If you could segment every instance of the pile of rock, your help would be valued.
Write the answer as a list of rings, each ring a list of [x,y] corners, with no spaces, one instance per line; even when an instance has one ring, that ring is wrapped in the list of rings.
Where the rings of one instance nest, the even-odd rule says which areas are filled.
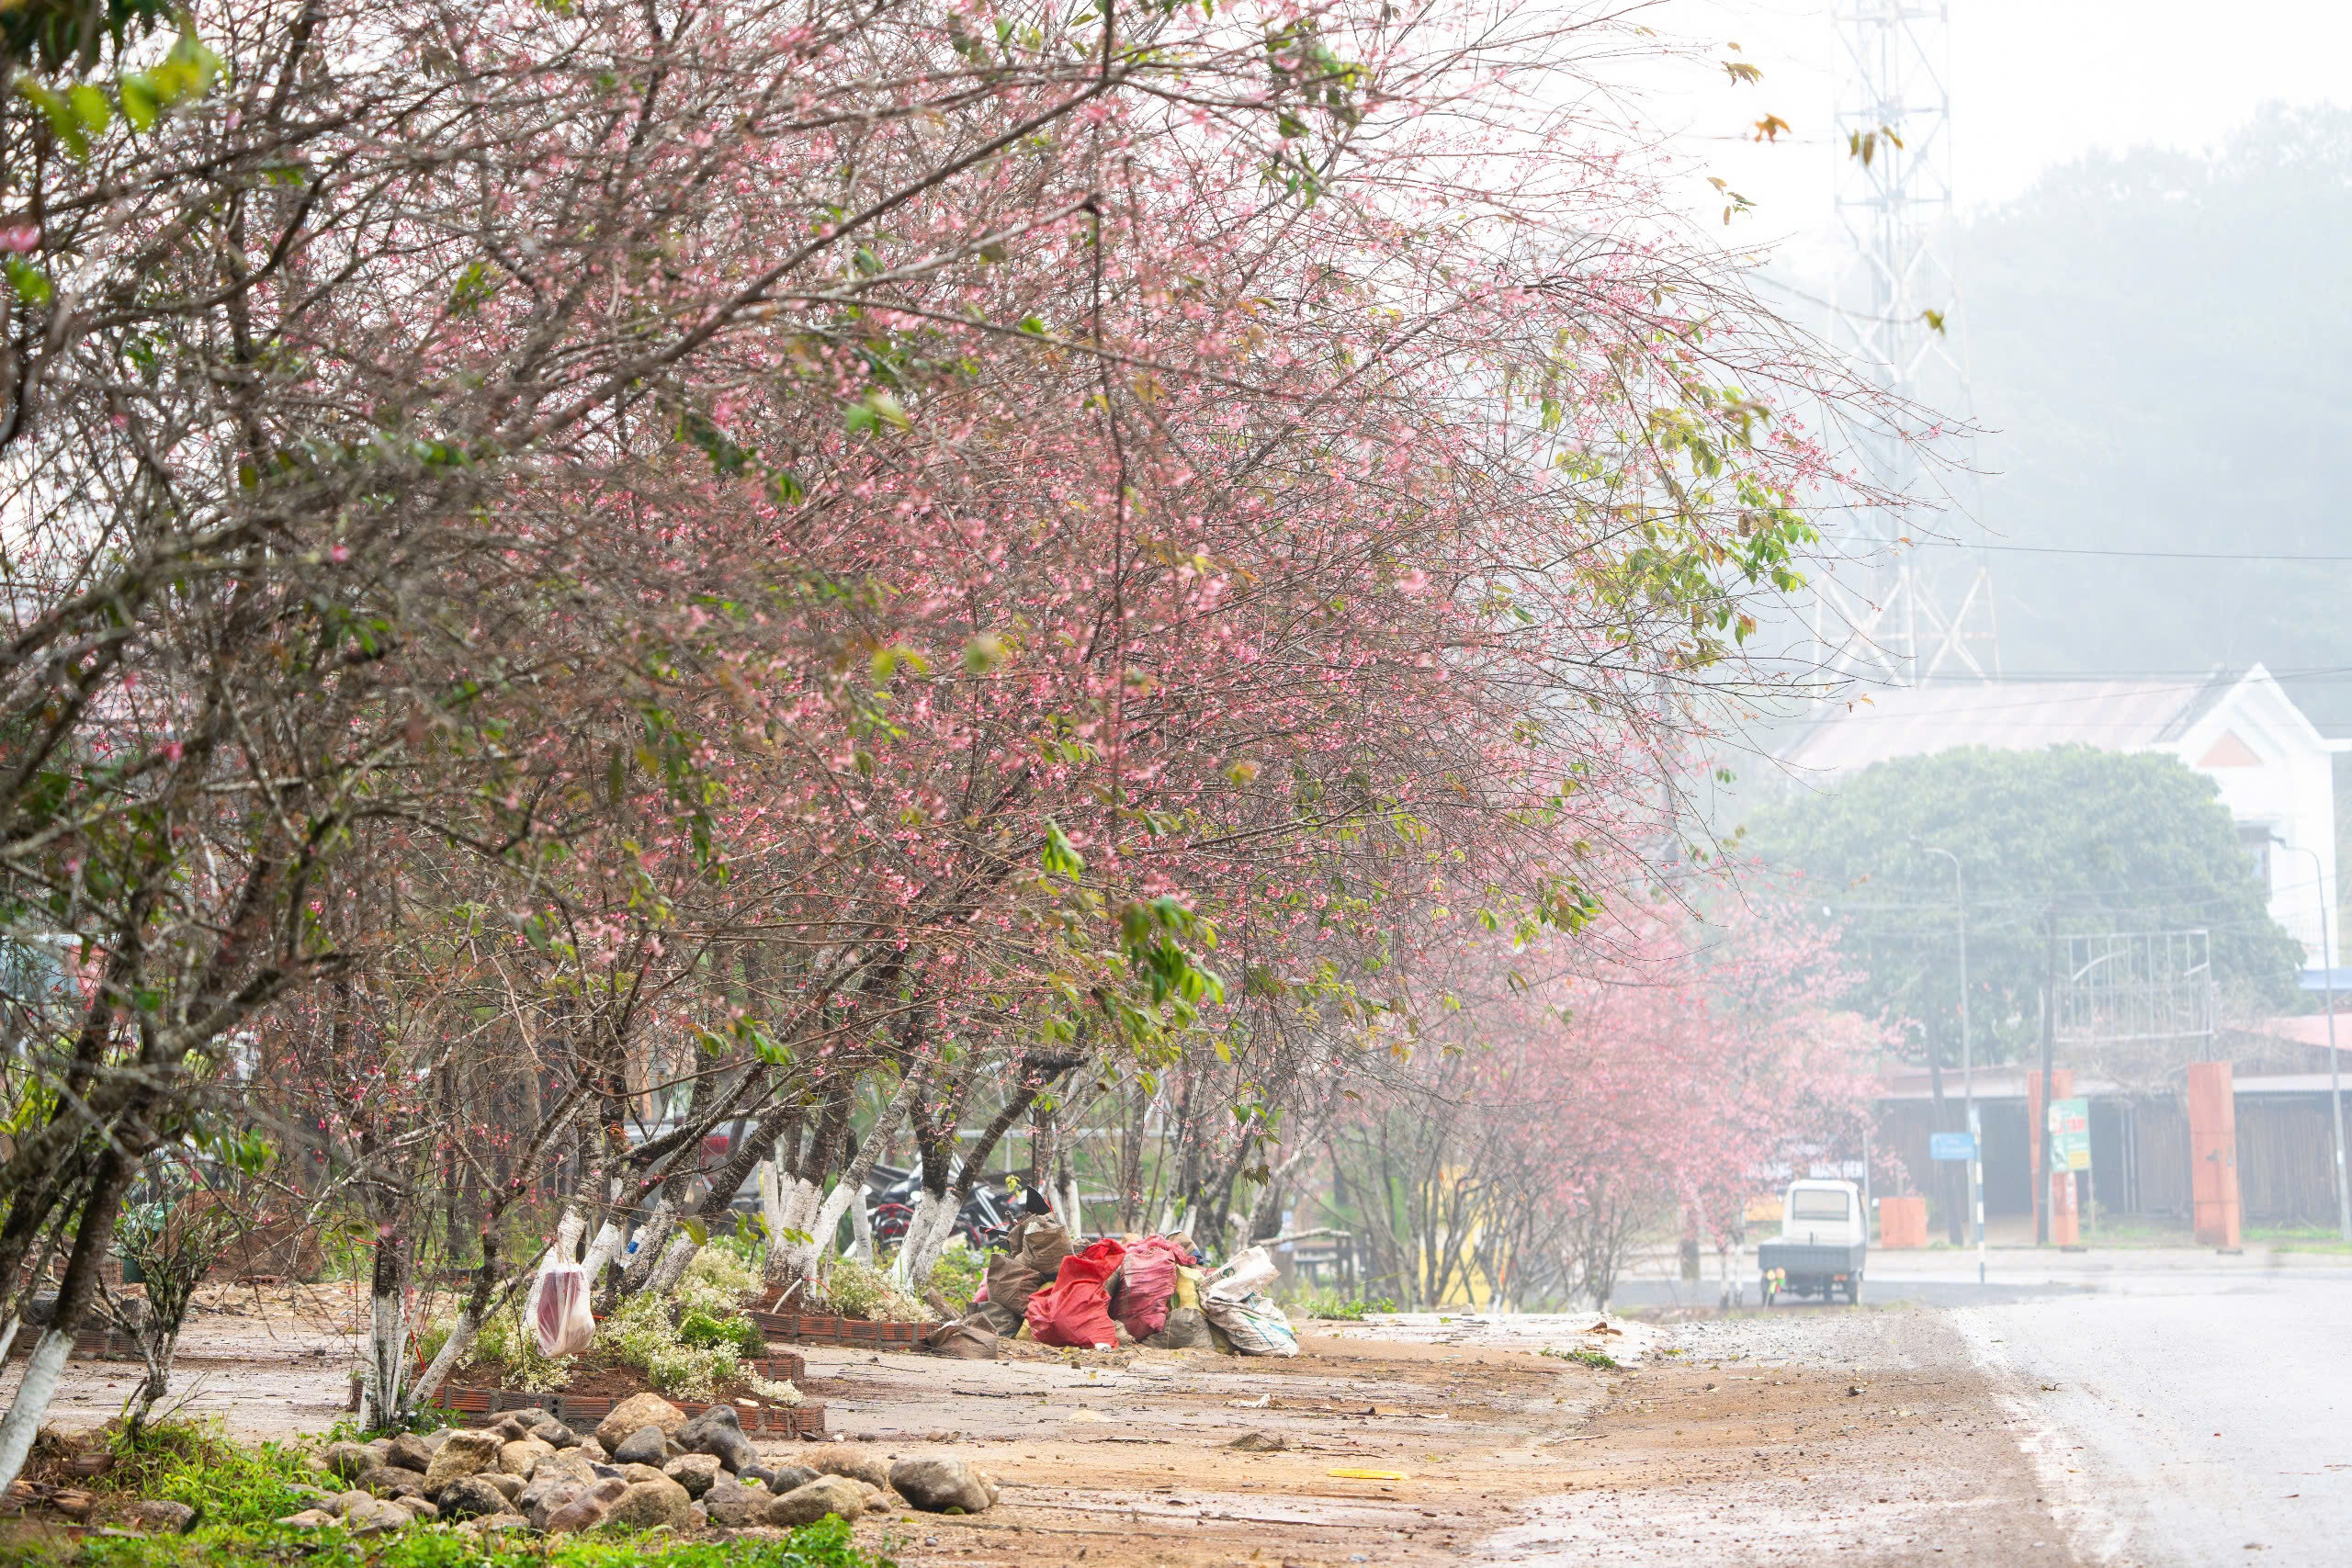
[[[714,1404],[694,1417],[654,1393],[622,1400],[585,1439],[543,1411],[512,1412],[489,1428],[331,1445],[320,1458],[324,1472],[348,1487],[281,1522],[302,1529],[337,1523],[357,1533],[370,1533],[430,1519],[481,1532],[512,1529],[558,1534],[599,1529],[797,1528],[831,1514],[849,1518],[890,1507],[892,1493],[918,1510],[976,1514],[994,1505],[998,1488],[984,1473],[958,1459],[901,1460],[892,1465],[852,1444],[822,1444],[803,1450],[809,1463],[765,1465],[729,1404]]]

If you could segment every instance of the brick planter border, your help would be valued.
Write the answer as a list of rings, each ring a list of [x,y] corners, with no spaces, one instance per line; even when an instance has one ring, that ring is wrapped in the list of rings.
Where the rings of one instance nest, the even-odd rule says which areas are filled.
[[[435,1394],[434,1404],[471,1425],[487,1425],[495,1416],[528,1408],[544,1409],[578,1432],[592,1429],[619,1401],[615,1398],[446,1384]],[[790,1407],[760,1400],[751,1404],[729,1401],[746,1433],[785,1437],[821,1437],[825,1430],[825,1405],[819,1401]],[[806,1376],[805,1359],[794,1352],[755,1359],[751,1365],[755,1374],[766,1380],[798,1382]],[[710,1407],[707,1403],[675,1400],[672,1402],[691,1417]],[[347,1408],[356,1413],[359,1403],[359,1379],[355,1372]]]
[[[754,1310],[748,1315],[763,1336],[808,1344],[828,1344],[867,1348],[915,1348],[933,1324],[886,1322]]]

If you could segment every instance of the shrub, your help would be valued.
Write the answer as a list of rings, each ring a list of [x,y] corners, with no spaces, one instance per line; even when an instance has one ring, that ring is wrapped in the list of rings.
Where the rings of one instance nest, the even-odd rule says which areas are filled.
[[[985,1279],[986,1255],[959,1245],[949,1247],[931,1270],[925,1288],[926,1295],[936,1294],[956,1315],[967,1311]]]
[[[820,1309],[841,1316],[880,1322],[922,1322],[931,1315],[927,1308],[899,1291],[886,1273],[876,1268],[847,1258],[833,1258],[820,1280],[814,1301]]]

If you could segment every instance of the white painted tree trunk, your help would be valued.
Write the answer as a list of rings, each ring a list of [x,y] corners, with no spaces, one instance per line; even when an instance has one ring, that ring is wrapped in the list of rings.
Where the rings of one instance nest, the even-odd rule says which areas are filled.
[[[881,1112],[831,1191],[825,1195],[811,1226],[812,1243],[803,1265],[803,1280],[814,1283],[820,1261],[832,1253],[833,1240],[843,1214],[854,1208],[869,1255],[871,1250],[871,1232],[864,1201],[865,1183],[885,1144],[894,1133],[916,1086],[915,1076],[903,1076],[890,1101]]]
[[[4,1328],[0,1328],[0,1361],[4,1361],[17,1337],[22,1323],[21,1315],[13,1314],[8,1318]]]
[[[764,1277],[776,1284],[805,1278],[820,1242],[813,1230],[822,1195],[814,1184],[800,1178],[783,1176],[774,1161],[762,1167],[761,1190],[763,1219],[767,1226],[769,1251]]]
[[[702,1244],[695,1242],[691,1235],[681,1234],[673,1238],[648,1279],[646,1288],[651,1294],[662,1295],[673,1289],[702,1248]]]
[[[1062,1195],[1063,1220],[1074,1249],[1078,1247],[1084,1230],[1084,1222],[1080,1187],[1074,1175],[1066,1179]]]
[[[851,1209],[854,1236],[850,1255],[854,1259],[870,1266],[876,1261],[876,1240],[868,1207],[864,1201],[856,1201]],[[5,1355],[5,1350],[0,1350],[0,1355]]]
[[[400,1408],[409,1325],[401,1292],[371,1293],[361,1422],[363,1428],[379,1428],[389,1424]]]
[[[920,1290],[946,1246],[960,1209],[952,1182],[947,1193],[935,1196],[926,1188],[920,1191],[907,1235],[893,1267],[893,1279],[902,1289]]]
[[[53,1400],[73,1346],[74,1336],[52,1326],[45,1331],[35,1345],[15,1398],[5,1417],[0,1417],[0,1484],[11,1483],[23,1469],[33,1442]]]

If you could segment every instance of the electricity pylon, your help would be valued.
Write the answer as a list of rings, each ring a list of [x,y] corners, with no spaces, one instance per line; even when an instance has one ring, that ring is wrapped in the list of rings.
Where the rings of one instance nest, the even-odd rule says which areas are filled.
[[[1913,406],[1963,424],[1973,418],[1953,278],[1946,256],[1954,215],[1948,78],[1948,6],[1935,0],[1836,0],[1835,17],[1844,58],[1836,122],[1837,207],[1851,252],[1837,300],[1836,336],[1858,374]],[[1941,676],[1996,676],[1997,652],[1989,576],[1982,549],[1917,549],[1900,543],[1901,516],[1875,511],[1851,543],[1863,560],[1821,578],[1814,634],[1832,679],[1852,676],[1903,686]],[[1858,456],[1870,484],[1928,510],[1950,502],[1951,489],[1899,432],[1881,428],[1862,435]],[[1975,519],[1949,516],[1923,525],[1937,536],[1978,532]]]

